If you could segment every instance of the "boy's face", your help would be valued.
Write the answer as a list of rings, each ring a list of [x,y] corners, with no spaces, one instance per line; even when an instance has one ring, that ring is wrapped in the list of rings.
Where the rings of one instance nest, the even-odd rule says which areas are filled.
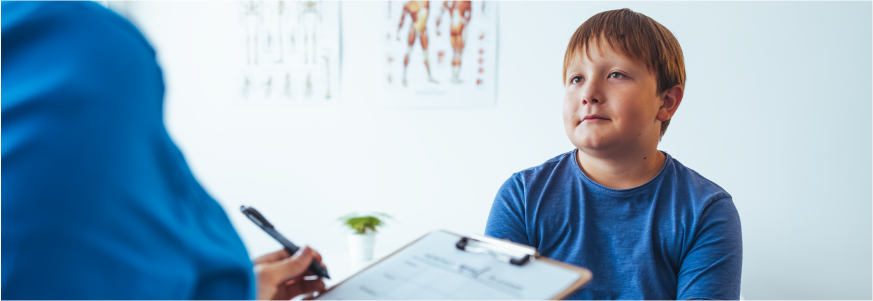
[[[590,60],[584,50],[577,52],[576,56],[567,69],[563,110],[563,119],[566,132],[572,144],[583,151],[617,155],[621,153],[638,153],[651,145],[656,148],[660,133],[661,122],[657,119],[661,105],[661,99],[658,94],[655,74],[649,70],[645,64],[634,61],[614,51],[605,43],[600,50],[595,43],[590,43]]]

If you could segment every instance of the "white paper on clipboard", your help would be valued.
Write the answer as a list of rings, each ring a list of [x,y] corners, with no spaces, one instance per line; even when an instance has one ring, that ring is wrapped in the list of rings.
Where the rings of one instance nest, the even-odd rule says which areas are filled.
[[[450,300],[455,299],[551,299],[565,296],[589,280],[592,276],[588,270],[551,261],[533,259],[521,266],[509,264],[488,254],[466,252],[458,249],[455,245],[462,236],[442,231],[433,231],[417,241],[344,281],[317,297],[320,300],[332,300],[405,299],[409,300],[436,299]]]

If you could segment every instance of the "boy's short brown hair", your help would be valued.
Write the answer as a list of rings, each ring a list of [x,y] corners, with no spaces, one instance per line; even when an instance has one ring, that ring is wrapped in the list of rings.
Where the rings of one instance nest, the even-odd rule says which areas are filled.
[[[602,47],[602,40],[615,51],[633,60],[646,64],[649,70],[655,72],[658,90],[658,94],[678,84],[684,88],[686,77],[683,54],[678,41],[667,28],[649,17],[626,8],[598,13],[584,22],[576,31],[571,38],[565,54],[563,70],[563,81],[565,86],[568,66],[578,52],[584,49],[589,59],[588,47],[591,41],[595,40],[598,48]],[[670,120],[662,122],[660,133],[663,137]]]

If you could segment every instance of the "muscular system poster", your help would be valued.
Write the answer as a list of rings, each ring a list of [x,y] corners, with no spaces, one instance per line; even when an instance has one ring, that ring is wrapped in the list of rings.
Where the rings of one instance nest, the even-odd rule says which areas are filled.
[[[494,105],[496,86],[496,63],[497,15],[496,2],[476,1],[392,1],[384,3],[384,33],[382,37],[384,70],[382,74],[387,105],[401,107],[433,107],[438,108],[489,107]]]

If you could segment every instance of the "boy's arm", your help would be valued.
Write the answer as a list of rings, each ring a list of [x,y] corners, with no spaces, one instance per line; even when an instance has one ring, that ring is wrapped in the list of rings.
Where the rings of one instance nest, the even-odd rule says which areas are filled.
[[[523,182],[521,177],[521,173],[516,173],[506,181],[500,188],[495,198],[486,224],[485,235],[503,239],[508,239],[514,242],[527,245],[532,245],[527,236],[525,221],[525,199]]]
[[[722,198],[714,201],[704,209],[697,226],[695,237],[690,250],[682,260],[678,278],[677,299],[721,299],[738,300],[740,296],[740,286],[742,262],[742,236],[739,216],[731,198]]]

